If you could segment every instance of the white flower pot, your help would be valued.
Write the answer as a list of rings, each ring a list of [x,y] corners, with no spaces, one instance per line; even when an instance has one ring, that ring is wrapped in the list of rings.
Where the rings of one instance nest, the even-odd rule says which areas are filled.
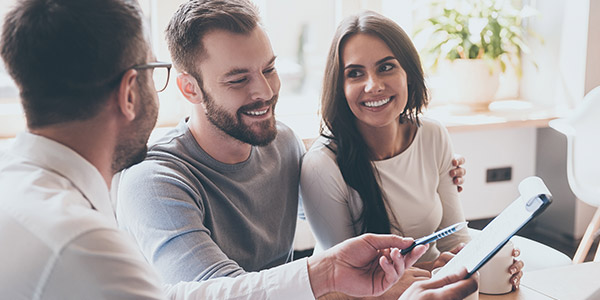
[[[498,64],[481,59],[457,59],[453,61],[441,61],[438,69],[440,77],[439,96],[449,103],[465,104],[477,109],[487,109],[488,104],[493,101],[499,85],[499,78],[500,68]]]

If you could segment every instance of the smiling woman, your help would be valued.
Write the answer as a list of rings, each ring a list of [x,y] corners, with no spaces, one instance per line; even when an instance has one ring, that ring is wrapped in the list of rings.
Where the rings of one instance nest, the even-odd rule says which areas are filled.
[[[419,56],[410,38],[399,25],[390,19],[372,11],[366,11],[345,18],[338,27],[333,39],[328,57],[321,99],[323,124],[320,138],[304,156],[301,171],[301,191],[305,213],[318,242],[316,249],[327,249],[348,238],[365,233],[388,233],[415,237],[428,235],[435,231],[465,220],[457,190],[448,174],[452,168],[453,149],[447,129],[439,122],[420,115],[428,103],[428,95]],[[455,253],[470,239],[466,227],[451,236],[432,244],[421,258],[417,267],[429,271],[443,260],[442,252],[451,251]]]
[[[370,136],[369,131],[383,128],[396,121],[398,116],[407,111],[411,112],[411,108],[406,109],[408,97],[407,90],[407,77],[406,73],[392,52],[381,39],[371,35],[359,33],[350,37],[345,41],[341,57],[344,64],[344,91],[348,105],[357,119],[358,130],[366,136]],[[410,137],[410,131],[415,132],[410,127],[406,127],[407,133]],[[408,143],[398,143],[397,145],[408,146]]]

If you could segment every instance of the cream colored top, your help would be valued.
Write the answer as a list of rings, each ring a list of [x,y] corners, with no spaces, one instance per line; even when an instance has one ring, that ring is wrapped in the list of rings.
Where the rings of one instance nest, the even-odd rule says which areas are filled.
[[[388,215],[391,221],[396,220],[400,231],[391,231],[403,236],[418,238],[458,222],[465,221],[456,186],[452,182],[449,172],[452,168],[452,146],[446,129],[439,122],[421,117],[422,125],[418,129],[413,142],[405,151],[389,159],[373,162],[379,173],[383,193],[387,200]],[[358,220],[362,209],[362,201],[357,192],[346,184],[336,163],[334,153],[324,145],[329,141],[324,138],[319,138],[304,157],[301,173],[301,191],[305,213],[317,240],[317,249],[327,249],[346,239],[360,234],[361,224]],[[421,261],[432,261],[442,252],[450,250],[460,243],[470,241],[466,228],[450,236],[430,245],[430,249],[422,256]]]

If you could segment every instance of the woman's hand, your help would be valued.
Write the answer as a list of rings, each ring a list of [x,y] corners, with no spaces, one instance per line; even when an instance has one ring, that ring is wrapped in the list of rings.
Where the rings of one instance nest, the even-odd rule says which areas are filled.
[[[429,261],[425,262],[415,263],[414,266],[423,269],[430,271],[430,272],[437,268],[442,267],[456,255],[459,251],[463,249],[465,245],[464,243],[460,243],[457,247],[449,251],[443,252],[433,261]]]
[[[460,243],[458,246],[453,249],[449,251],[443,252],[438,257],[433,263],[432,270],[433,270],[437,268],[445,266],[459,251],[463,249],[465,245],[464,243]]]
[[[463,178],[466,174],[466,169],[465,169],[461,167],[465,162],[465,158],[462,156],[458,154],[454,154],[454,157],[452,161],[452,164],[454,168],[450,170],[449,174],[453,179],[453,183],[458,186],[457,187],[458,192],[461,192],[463,189],[462,185],[464,182],[464,178]]]
[[[513,250],[512,254],[513,258],[513,263],[509,268],[508,270],[511,275],[510,281],[513,287],[512,289],[515,290],[519,288],[521,278],[522,278],[523,274],[522,269],[524,266],[524,262],[516,258],[520,255],[520,249],[515,247]]]
[[[386,293],[382,295],[376,297],[372,297],[360,298],[369,300],[374,299],[397,299],[411,286],[415,283],[420,281],[427,280],[431,279],[431,273],[426,270],[414,267],[408,267],[405,271],[401,278]]]
[[[446,300],[463,299],[477,290],[478,286],[478,275],[474,274],[467,279],[463,279],[467,276],[467,271],[464,267],[460,272],[442,278],[420,281],[416,282],[404,292],[399,300],[407,299],[434,300]]]

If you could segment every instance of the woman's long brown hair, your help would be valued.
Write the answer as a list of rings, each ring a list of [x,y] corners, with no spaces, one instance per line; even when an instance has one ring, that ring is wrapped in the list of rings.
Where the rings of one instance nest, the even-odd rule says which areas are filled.
[[[358,33],[368,34],[379,38],[386,43],[407,74],[408,92],[408,102],[400,117],[400,123],[409,122],[419,124],[418,115],[423,107],[428,104],[428,97],[421,65],[418,54],[408,35],[403,31],[401,27],[391,20],[374,12],[366,11],[345,19],[338,27],[331,45],[325,71],[321,103],[322,122],[321,127],[321,135],[331,139],[328,148],[335,153],[337,163],[345,181],[348,185],[358,192],[363,203],[363,207],[359,219],[353,221],[362,223],[362,233],[390,233],[392,224],[386,210],[385,199],[379,184],[379,176],[372,162],[372,153],[365,142],[356,125],[356,119],[349,107],[345,98],[344,89],[343,63],[341,57],[341,52],[346,40],[351,36]]]

